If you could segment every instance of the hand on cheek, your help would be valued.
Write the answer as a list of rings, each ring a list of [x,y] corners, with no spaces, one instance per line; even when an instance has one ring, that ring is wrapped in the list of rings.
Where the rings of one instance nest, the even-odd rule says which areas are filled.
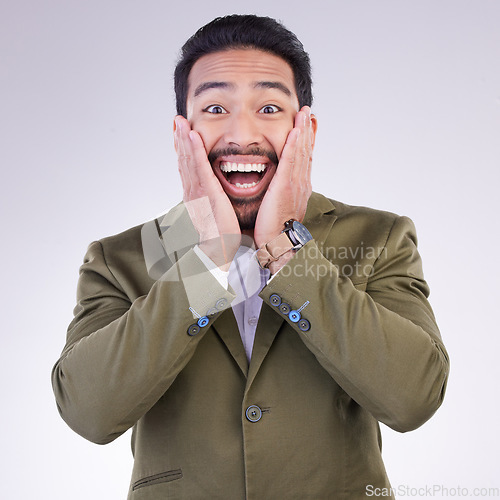
[[[312,154],[314,139],[314,126],[310,108],[305,106],[295,116],[294,127],[289,133],[281,156],[276,174],[270,184],[259,210],[255,226],[254,237],[257,248],[277,237],[283,229],[285,221],[292,219],[302,222],[306,211],[308,201],[312,191],[311,182],[311,174]]]
[[[178,167],[183,187],[183,199],[194,226],[200,237],[200,248],[218,265],[227,267],[239,246],[241,237],[239,224],[236,215],[229,199],[215,175],[209,162],[201,136],[191,129],[189,122],[181,116],[176,116],[175,121],[174,140],[178,158]]]

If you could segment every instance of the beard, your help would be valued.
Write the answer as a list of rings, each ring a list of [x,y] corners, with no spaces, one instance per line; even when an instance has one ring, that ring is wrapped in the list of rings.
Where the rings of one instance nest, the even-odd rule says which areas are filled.
[[[258,212],[266,191],[265,191],[251,198],[238,198],[228,195],[238,220],[241,230],[250,230],[254,228]]]
[[[266,190],[253,197],[235,197],[226,193],[231,202],[239,223],[241,230],[250,230],[254,228],[258,212],[262,201],[265,195]],[[261,156],[266,158],[274,165],[278,166],[278,158],[275,152],[257,147],[246,149],[230,148],[216,150],[212,150],[208,155],[208,159],[213,169],[214,163],[220,156],[246,155],[253,156]]]

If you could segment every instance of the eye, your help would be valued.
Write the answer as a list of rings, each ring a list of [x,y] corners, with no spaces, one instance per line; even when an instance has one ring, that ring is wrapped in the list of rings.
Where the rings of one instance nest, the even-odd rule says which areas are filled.
[[[259,110],[259,113],[268,114],[272,114],[281,111],[281,110],[282,109],[275,105],[266,105]]]
[[[227,114],[227,112],[222,106],[218,105],[211,105],[202,110],[206,112],[213,114]]]

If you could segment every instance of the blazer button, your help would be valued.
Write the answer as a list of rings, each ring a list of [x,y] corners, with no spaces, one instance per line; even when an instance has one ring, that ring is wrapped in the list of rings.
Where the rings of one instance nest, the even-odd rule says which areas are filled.
[[[222,310],[226,308],[227,304],[227,300],[223,298],[222,298],[216,301],[215,307],[218,309],[216,310]]]
[[[303,318],[299,321],[298,325],[300,330],[305,332],[309,330],[310,328],[310,323],[307,319]]]
[[[199,328],[198,324],[192,324],[188,329],[187,333],[188,333],[189,336],[193,336],[197,335],[200,331],[200,326]]]
[[[288,314],[290,320],[295,323],[299,321],[301,317],[301,315],[298,311],[294,310],[292,310],[291,312],[290,310],[289,316]]]
[[[286,303],[282,302],[280,306],[279,307],[280,312],[285,315],[287,315],[290,313],[291,309],[290,305]]]
[[[197,323],[199,327],[205,327],[209,322],[209,320],[207,316],[204,316],[199,318]]]
[[[210,309],[207,312],[206,316],[211,317],[216,315],[219,311],[217,308],[214,307]]]
[[[277,307],[282,303],[281,298],[280,296],[276,294],[272,294],[270,297],[270,301],[272,305]]]
[[[245,413],[246,417],[249,421],[254,423],[259,421],[260,420],[262,416],[262,412],[261,408],[255,405],[252,405],[247,408]]]

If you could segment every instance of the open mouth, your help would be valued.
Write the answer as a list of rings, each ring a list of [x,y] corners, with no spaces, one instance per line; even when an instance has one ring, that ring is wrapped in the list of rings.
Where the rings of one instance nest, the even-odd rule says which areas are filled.
[[[240,163],[225,161],[221,161],[219,166],[222,173],[227,182],[237,188],[250,189],[258,185],[264,177],[268,166],[267,163]]]
[[[224,190],[229,197],[234,200],[244,198],[248,200],[257,197],[263,196],[273,177],[276,170],[276,165],[265,156],[255,155],[230,155],[220,157],[213,163],[214,171]]]

